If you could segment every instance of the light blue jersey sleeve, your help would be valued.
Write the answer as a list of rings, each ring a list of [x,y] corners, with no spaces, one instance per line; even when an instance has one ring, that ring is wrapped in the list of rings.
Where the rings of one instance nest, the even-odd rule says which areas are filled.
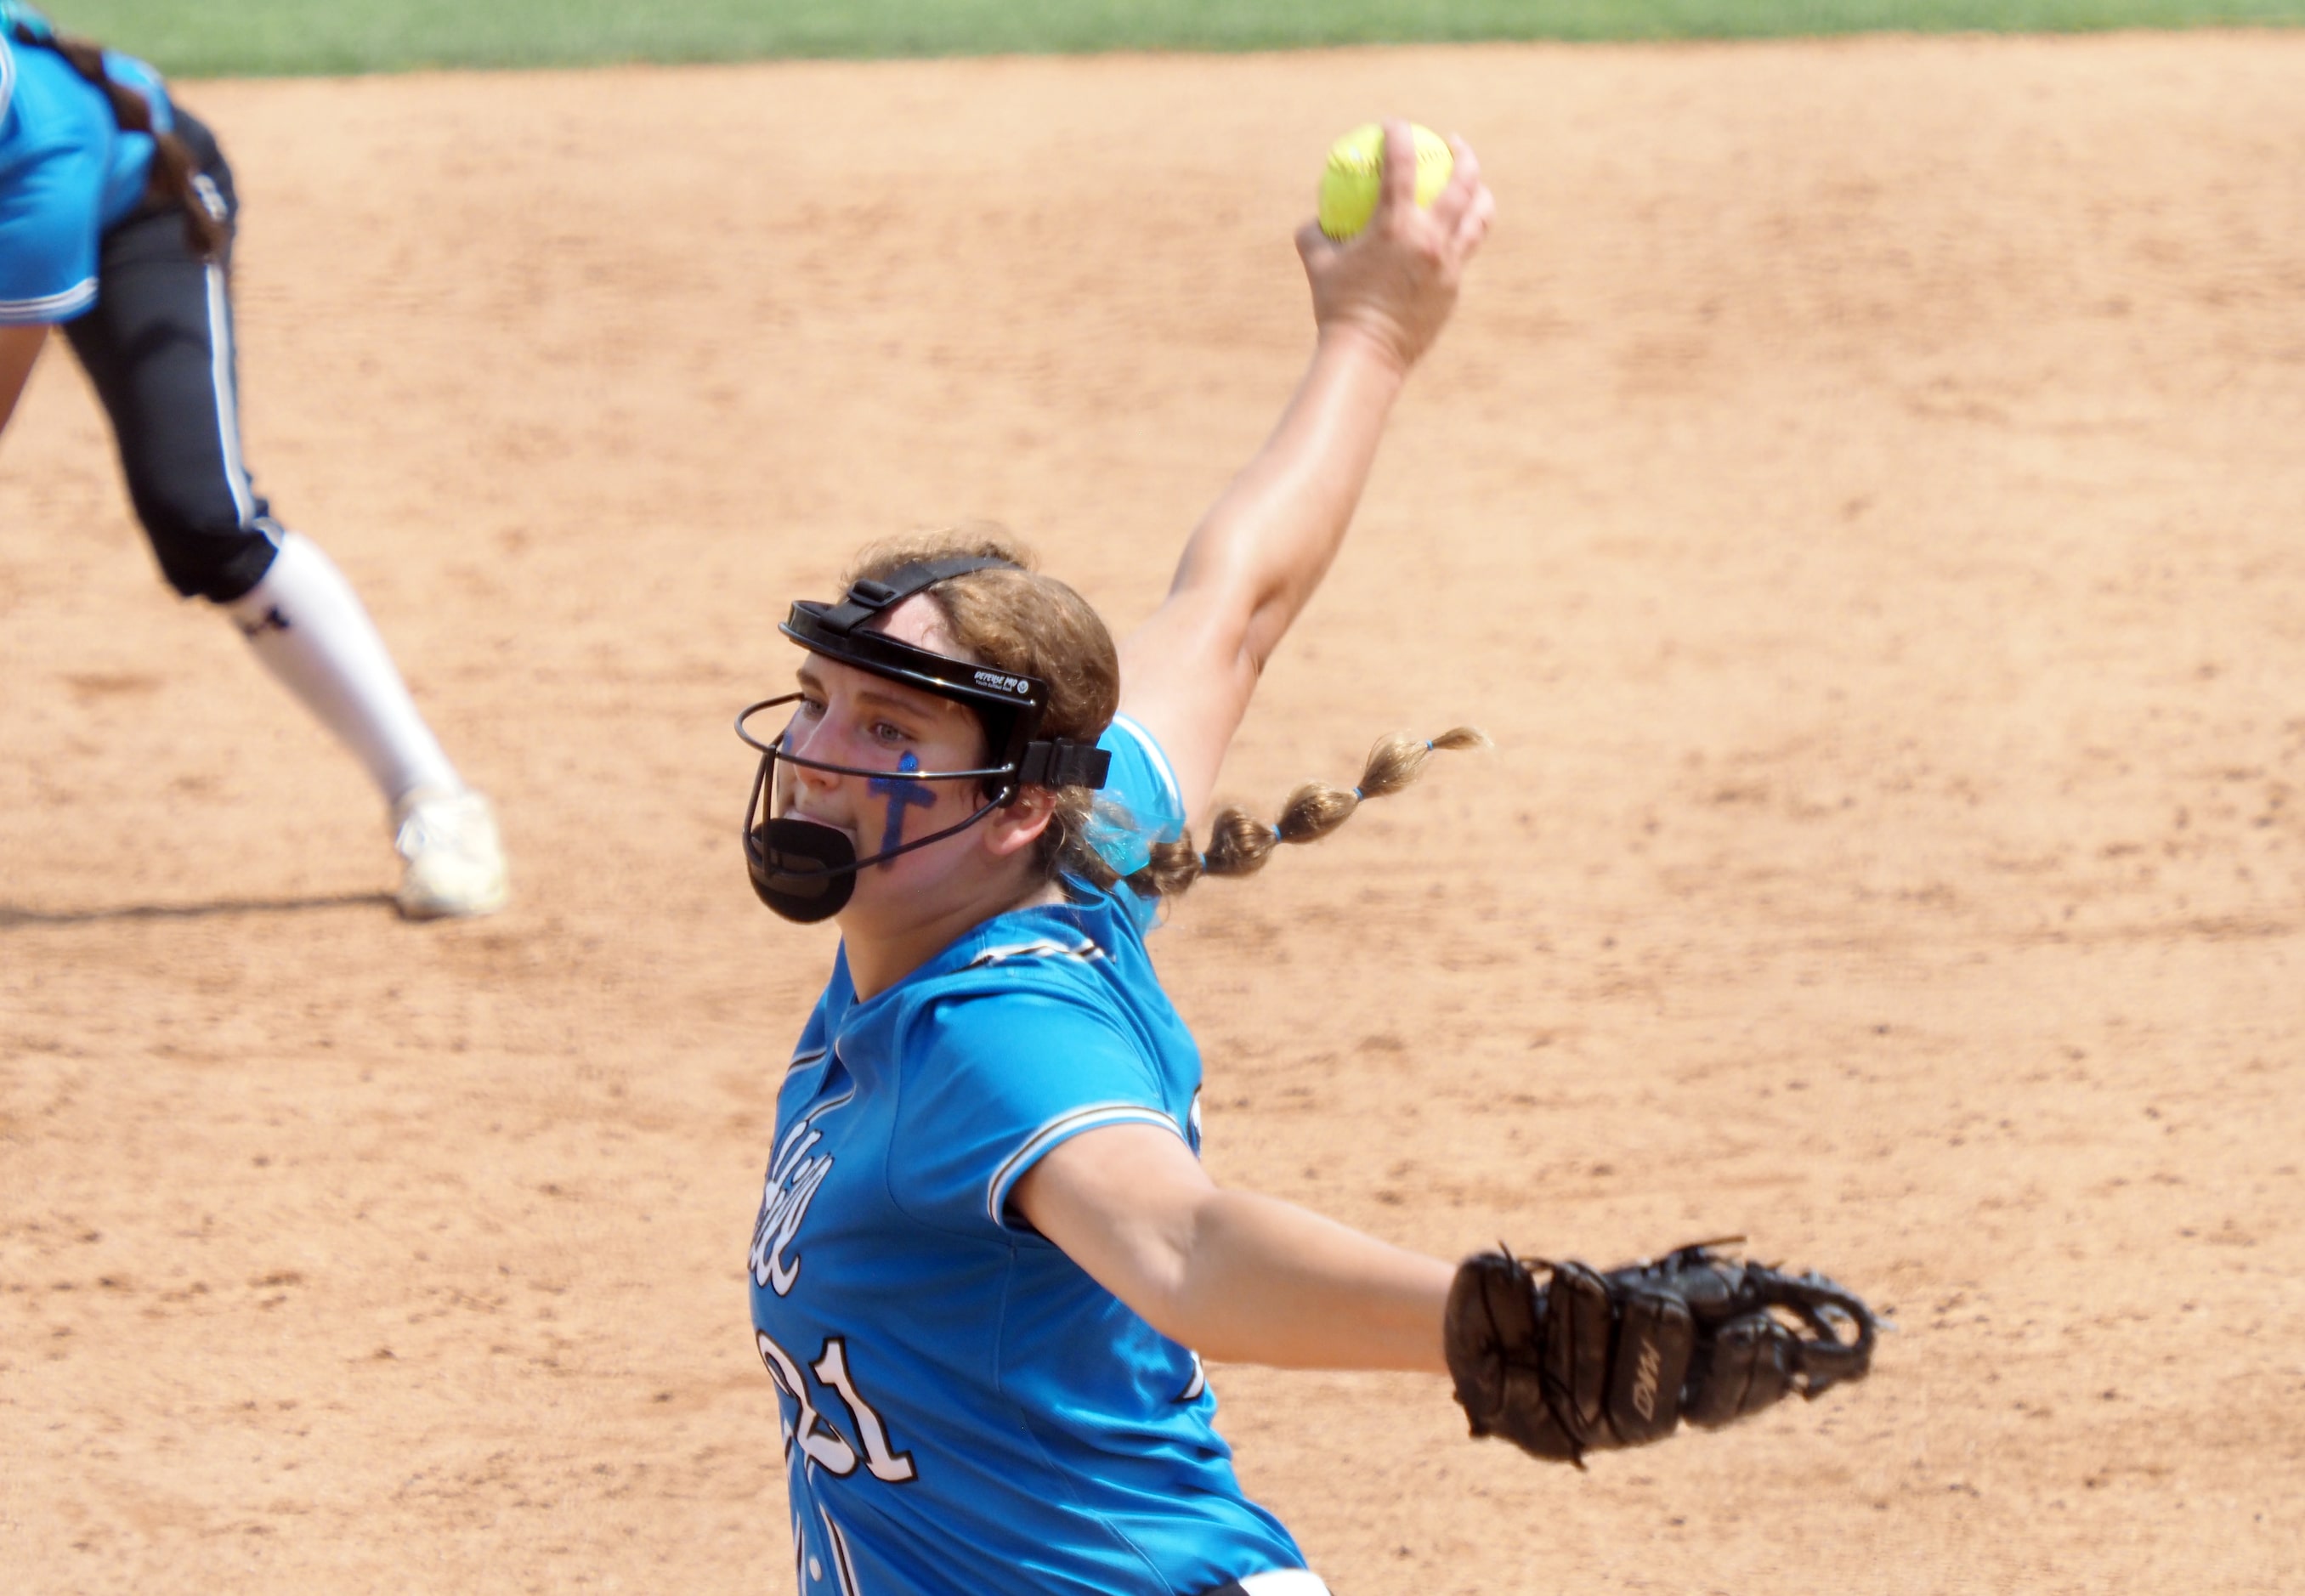
[[[57,136],[44,112],[52,88],[24,58],[38,54],[0,35],[0,324],[53,323],[70,319],[87,310],[96,300],[97,250],[108,150],[91,140]]]
[[[17,41],[0,31],[0,323],[58,323],[78,318],[96,302],[100,235],[140,203],[149,171],[153,140],[145,135],[121,132],[106,98],[50,49]],[[144,94],[158,128],[173,127],[173,111],[157,73],[147,64],[107,51],[106,68],[113,80]]]
[[[1179,786],[1165,753],[1146,728],[1125,716],[1116,717],[1098,743],[1111,756],[1106,785],[1099,793],[1088,830],[1089,844],[1120,876],[1131,875],[1150,862],[1152,845],[1177,841],[1185,835],[1187,817]],[[1158,900],[1144,899],[1123,888],[1114,895],[1128,909],[1140,931],[1149,930],[1158,915]]]
[[[1187,1140],[1187,1131],[1151,1060],[1118,1017],[1049,983],[938,1001],[914,1022],[906,1047],[909,1057],[890,1165],[892,1194],[914,1217],[944,1228],[1003,1238],[1016,1230],[1006,1207],[1016,1183],[1049,1151],[1084,1132],[1115,1124],[1153,1124]],[[1102,957],[1090,944],[1078,951],[1019,953],[1026,960]]]

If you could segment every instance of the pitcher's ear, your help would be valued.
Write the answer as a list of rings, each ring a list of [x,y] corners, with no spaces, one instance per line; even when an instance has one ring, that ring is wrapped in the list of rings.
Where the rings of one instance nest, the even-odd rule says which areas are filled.
[[[985,825],[986,845],[997,858],[1006,858],[1035,845],[1055,817],[1058,794],[1048,787],[1027,785],[1010,802],[994,811]]]

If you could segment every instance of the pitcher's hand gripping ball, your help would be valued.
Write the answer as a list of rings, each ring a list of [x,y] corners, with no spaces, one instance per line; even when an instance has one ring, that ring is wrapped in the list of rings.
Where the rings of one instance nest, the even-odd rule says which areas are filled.
[[[1535,1261],[1544,1279],[1506,1252],[1477,1254],[1459,1266],[1448,1302],[1444,1340],[1456,1392],[1476,1437],[1501,1435],[1535,1456],[1579,1464],[1586,1451],[1645,1444],[1669,1437],[1681,1420],[1712,1429],[1768,1407],[1792,1391],[1812,1400],[1836,1383],[1866,1376],[1880,1320],[1858,1296],[1814,1272],[1797,1276],[1729,1260],[1707,1243],[1684,1246],[1659,1260],[1601,1273],[1578,1263]]]
[[[1381,195],[1385,144],[1382,126],[1373,122],[1348,132],[1331,147],[1320,186],[1317,213],[1320,228],[1329,238],[1341,242],[1357,234],[1371,221]],[[1416,160],[1416,203],[1429,208],[1450,179],[1455,163],[1450,146],[1428,127],[1411,124]]]

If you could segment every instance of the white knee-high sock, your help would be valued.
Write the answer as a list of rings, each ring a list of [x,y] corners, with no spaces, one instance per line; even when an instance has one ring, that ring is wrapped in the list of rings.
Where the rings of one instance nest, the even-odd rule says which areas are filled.
[[[417,709],[382,639],[346,578],[318,546],[293,532],[286,534],[267,574],[251,591],[223,607],[239,626],[263,665],[359,757],[389,805],[416,788],[459,791],[462,781]]]

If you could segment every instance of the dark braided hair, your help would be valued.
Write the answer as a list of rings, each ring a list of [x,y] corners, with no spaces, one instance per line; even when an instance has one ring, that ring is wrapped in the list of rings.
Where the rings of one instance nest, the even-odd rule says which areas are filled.
[[[55,31],[21,18],[13,18],[10,31],[18,43],[51,50],[106,96],[117,126],[124,132],[151,137],[155,147],[149,179],[148,193],[176,206],[183,214],[187,243],[199,259],[213,261],[222,258],[229,235],[225,221],[196,187],[197,164],[190,148],[176,134],[156,128],[149,102],[140,90],[113,80],[106,67],[103,47],[91,40]]]

